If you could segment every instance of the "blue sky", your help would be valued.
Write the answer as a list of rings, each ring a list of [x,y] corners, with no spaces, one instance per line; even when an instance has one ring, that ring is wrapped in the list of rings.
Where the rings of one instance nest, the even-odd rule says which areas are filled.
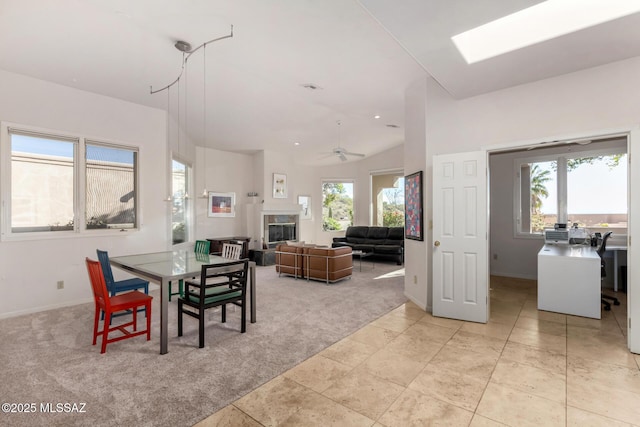
[[[572,171],[568,173],[568,214],[627,213],[627,157],[625,156],[616,167],[610,168],[605,160],[597,161],[592,165],[586,164],[581,165]],[[542,213],[548,214],[557,213],[557,197],[555,172],[551,171],[555,179],[546,182],[546,187],[549,193],[549,197],[543,200]]]
[[[11,138],[12,152],[18,152],[29,153],[62,157],[73,158],[74,143],[70,142],[14,134]],[[87,144],[86,149],[87,159],[105,161],[128,164],[133,164],[133,152],[127,150]]]

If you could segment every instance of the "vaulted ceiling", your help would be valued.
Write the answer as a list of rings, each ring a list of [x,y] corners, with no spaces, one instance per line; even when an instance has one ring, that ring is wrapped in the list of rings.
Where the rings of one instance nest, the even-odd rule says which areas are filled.
[[[463,98],[640,55],[640,13],[468,66],[452,44],[451,36],[497,18],[535,4],[540,0],[359,0],[43,0],[0,0],[0,69],[160,109],[171,108],[182,126],[197,145],[239,152],[253,152],[257,150],[297,151],[296,158],[309,165],[341,162],[337,156],[326,155],[339,146],[369,156],[404,142],[404,91],[410,83],[429,74],[455,98]],[[181,74],[183,53],[173,46],[177,40],[187,41],[194,47],[230,33],[233,26],[233,37],[212,43],[190,55],[179,84],[153,95],[149,92],[167,86]]]

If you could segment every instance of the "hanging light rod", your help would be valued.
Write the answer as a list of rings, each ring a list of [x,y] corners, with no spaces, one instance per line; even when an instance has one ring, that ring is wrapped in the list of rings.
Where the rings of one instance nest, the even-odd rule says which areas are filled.
[[[183,59],[180,73],[176,79],[171,83],[160,89],[153,90],[153,86],[150,86],[150,94],[154,94],[162,91],[168,89],[179,81],[182,76],[187,61],[190,56],[201,48],[211,43],[225,39],[233,37],[233,25],[231,25],[230,33],[227,35],[213,39],[203,43],[197,47],[191,50],[191,44],[187,42],[179,40],[174,45],[177,49],[183,52]]]

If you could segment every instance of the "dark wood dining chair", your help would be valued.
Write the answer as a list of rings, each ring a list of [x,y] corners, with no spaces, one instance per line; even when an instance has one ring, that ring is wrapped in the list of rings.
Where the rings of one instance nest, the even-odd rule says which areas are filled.
[[[101,353],[105,353],[107,344],[129,338],[146,334],[148,342],[150,338],[151,314],[151,307],[152,297],[136,290],[129,292],[113,296],[109,295],[100,262],[86,258],[86,264],[94,296],[95,306],[95,310],[93,334],[93,345],[96,345],[98,335],[102,336]],[[114,314],[123,311],[132,311],[132,321],[112,327],[111,320]],[[139,308],[144,308],[146,313],[146,329],[137,331],[137,313]],[[99,321],[101,313],[105,314],[102,330],[98,331],[99,325]],[[123,334],[113,338],[109,338],[109,334],[118,331]],[[128,326],[132,328],[132,331],[128,330]]]
[[[203,265],[199,280],[185,280],[185,290],[184,295],[178,299],[178,336],[183,336],[183,313],[199,320],[199,348],[204,347],[205,313],[207,309],[220,306],[222,315],[222,323],[226,322],[226,304],[232,304],[241,308],[241,334],[246,332],[246,289],[248,269],[248,259],[219,264]]]

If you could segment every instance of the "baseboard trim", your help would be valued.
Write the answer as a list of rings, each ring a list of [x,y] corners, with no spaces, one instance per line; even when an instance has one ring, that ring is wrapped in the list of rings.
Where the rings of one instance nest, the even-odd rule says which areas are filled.
[[[426,309],[428,308],[426,303],[417,299],[410,295],[405,292],[404,294],[407,299],[408,297],[408,299],[419,307],[427,312],[430,312]]]
[[[490,275],[493,276],[508,277],[521,279],[536,280],[537,280],[537,275],[533,275],[521,274],[509,272],[510,273],[502,272],[491,272]]]
[[[78,300],[71,302],[67,302],[63,303],[37,307],[27,309],[4,313],[0,313],[0,319],[4,319],[9,318],[30,314],[47,311],[60,308],[75,306],[81,304],[89,303],[94,301],[93,297],[85,299]],[[91,307],[91,311],[95,308]]]

